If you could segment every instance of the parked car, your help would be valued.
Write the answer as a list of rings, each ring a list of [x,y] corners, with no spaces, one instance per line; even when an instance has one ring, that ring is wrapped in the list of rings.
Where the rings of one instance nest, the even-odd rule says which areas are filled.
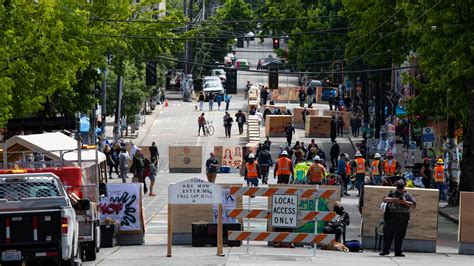
[[[224,69],[212,69],[212,75],[219,77],[222,82],[225,82],[226,80],[226,73]]]
[[[281,59],[276,59],[278,60],[275,60],[262,64],[262,69],[268,70],[269,69],[277,69],[279,70],[288,69],[292,70],[292,66],[288,65],[286,61]]]
[[[319,87],[323,86],[321,81],[319,80],[311,80],[310,84],[308,85],[312,88]]]
[[[235,69],[237,69],[248,70],[249,68],[249,63],[247,59],[237,59],[235,62]]]
[[[204,84],[204,90],[203,88],[204,93],[208,94],[212,92],[212,93],[219,94],[225,94],[225,91],[220,80],[218,82],[214,81],[209,81]]]

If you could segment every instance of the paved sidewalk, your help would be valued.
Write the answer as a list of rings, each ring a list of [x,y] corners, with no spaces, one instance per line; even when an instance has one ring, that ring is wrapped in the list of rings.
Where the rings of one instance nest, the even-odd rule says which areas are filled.
[[[439,214],[456,223],[459,223],[459,207],[457,206],[453,207],[448,207],[440,208],[439,210]]]

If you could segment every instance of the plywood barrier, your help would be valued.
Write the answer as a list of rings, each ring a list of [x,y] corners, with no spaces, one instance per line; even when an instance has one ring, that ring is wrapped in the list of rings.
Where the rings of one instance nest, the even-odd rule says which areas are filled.
[[[291,125],[292,123],[292,116],[288,115],[268,115],[266,116],[265,125],[265,133],[267,137],[278,137],[285,136],[285,129],[286,127]]]
[[[323,113],[324,116],[336,116],[340,115],[343,117],[344,125],[343,130],[344,128],[344,133],[349,133],[351,128],[350,126],[351,112],[342,111],[338,111],[324,110]]]
[[[192,223],[203,222],[214,222],[215,214],[214,206],[210,205],[170,205],[172,209],[173,231],[173,245],[191,245],[192,237],[191,238],[192,230]],[[220,184],[223,188],[223,195],[228,192],[231,186],[241,186],[241,184]],[[223,196],[223,213],[224,217],[229,213],[232,207],[225,204],[224,203],[225,198]],[[242,197],[235,197],[235,208],[242,208],[243,204],[242,201]],[[227,223],[225,217],[222,222]]]
[[[331,127],[331,117],[327,116],[317,116],[311,115],[306,117],[305,132],[305,137],[311,137],[326,138],[330,137]]]
[[[278,87],[280,88],[271,90],[271,99],[275,102],[299,102],[299,98],[298,96],[300,87]]]
[[[414,196],[417,202],[417,207],[411,212],[409,225],[404,243],[404,250],[409,251],[432,252],[436,252],[436,244],[438,228],[438,189],[430,189],[407,188],[406,190]],[[374,229],[383,219],[383,213],[380,208],[383,197],[387,195],[391,191],[395,191],[396,187],[365,186],[364,191],[364,204],[362,224],[362,244],[364,248],[374,248]]]
[[[293,123],[296,125],[303,125],[304,127],[303,121],[303,117],[302,113],[304,110],[304,108],[300,107],[295,107],[293,110]],[[313,115],[317,116],[320,115],[319,109],[311,108],[307,108],[307,109],[309,113],[308,115]]]
[[[474,192],[460,192],[459,216],[458,239],[460,243],[459,252],[461,254],[469,254],[474,255],[474,196]]]
[[[202,163],[203,158],[202,157],[202,146],[169,146],[169,169],[170,173],[201,173]]]

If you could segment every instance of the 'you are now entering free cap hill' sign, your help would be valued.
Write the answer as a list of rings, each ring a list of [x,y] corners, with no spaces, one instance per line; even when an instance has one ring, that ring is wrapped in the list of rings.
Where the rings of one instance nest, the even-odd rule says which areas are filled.
[[[213,183],[208,182],[198,178],[193,178],[191,179],[182,181],[178,183],[172,184],[169,185],[168,194],[168,204],[217,204],[221,203],[222,193],[222,187]]]

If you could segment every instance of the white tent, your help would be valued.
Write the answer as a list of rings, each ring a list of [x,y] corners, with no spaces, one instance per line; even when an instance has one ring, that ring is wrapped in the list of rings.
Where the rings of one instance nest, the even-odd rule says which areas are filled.
[[[49,133],[25,135],[18,135],[8,139],[4,145],[3,160],[11,162],[25,159],[25,154],[29,154],[36,152],[41,154],[53,161],[59,161],[63,160],[64,165],[78,165],[78,161],[77,140],[59,132],[55,132],[53,133]],[[83,166],[91,166],[89,165],[94,164],[97,156],[97,163],[100,163],[106,160],[105,155],[101,152],[94,149],[81,150],[81,159]]]

